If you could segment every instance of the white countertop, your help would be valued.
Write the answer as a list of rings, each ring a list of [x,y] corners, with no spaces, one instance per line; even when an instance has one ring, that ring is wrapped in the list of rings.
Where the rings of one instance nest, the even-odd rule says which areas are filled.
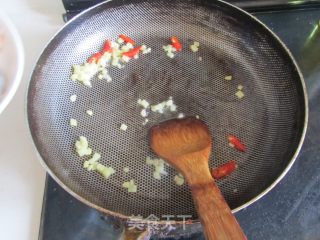
[[[1,0],[1,10],[9,16],[16,27],[22,39],[25,51],[25,67],[22,81],[18,91],[9,105],[0,116],[0,144],[1,148],[0,155],[0,233],[1,239],[12,240],[38,239],[38,235],[43,194],[45,179],[45,172],[38,160],[29,135],[24,108],[26,91],[31,72],[36,61],[43,48],[50,39],[63,25],[62,14],[64,10],[61,0],[11,0],[7,1]]]

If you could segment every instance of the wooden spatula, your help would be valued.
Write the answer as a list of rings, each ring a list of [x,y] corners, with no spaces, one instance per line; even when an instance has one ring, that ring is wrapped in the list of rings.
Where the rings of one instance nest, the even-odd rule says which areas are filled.
[[[209,130],[204,122],[192,117],[183,119],[173,119],[152,127],[150,131],[150,144],[154,152],[166,160],[179,171],[183,174],[188,183],[202,224],[204,229],[204,233],[207,240],[240,240],[247,239],[241,228],[221,193],[210,173],[208,163],[209,157],[211,153],[212,142]]]

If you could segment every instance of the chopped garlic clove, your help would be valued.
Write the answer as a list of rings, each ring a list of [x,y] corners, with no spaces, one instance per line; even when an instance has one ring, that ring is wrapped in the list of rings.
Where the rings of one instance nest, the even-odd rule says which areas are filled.
[[[140,113],[141,116],[143,117],[147,117],[148,115],[147,110],[146,109],[142,109]]]
[[[70,100],[71,102],[75,102],[77,98],[77,95],[72,95],[71,97],[70,95]]]
[[[114,56],[111,63],[112,66],[118,66],[119,62],[119,58],[115,56]]]
[[[175,112],[177,110],[177,106],[174,104],[170,106],[170,110],[171,112]]]
[[[193,43],[194,46],[199,47],[200,45],[200,43],[196,41]]]
[[[130,60],[131,59],[127,56],[123,55],[122,57],[122,61],[128,63]]]
[[[92,154],[94,155],[87,161],[91,164],[94,163],[100,160],[101,158],[101,154],[97,153]]]
[[[115,170],[111,167],[107,167],[99,163],[98,163],[96,167],[96,169],[104,178],[108,179],[111,175],[115,173]]]
[[[119,43],[115,42],[112,41],[111,43],[111,47],[117,49],[119,49],[120,45]]]
[[[88,161],[85,161],[83,165],[84,168],[88,168],[90,164],[89,163]]]
[[[175,55],[171,52],[168,52],[167,55],[169,58],[174,58]]]
[[[127,189],[129,193],[133,193],[137,192],[137,186],[134,181],[135,180],[131,180],[127,182],[124,182],[122,186],[123,188],[127,188]]]
[[[144,50],[143,49],[142,53],[145,54],[151,53],[151,48],[148,48]]]
[[[239,90],[234,94],[240,99],[241,99],[246,95],[240,90]]]
[[[175,56],[173,52],[174,52],[178,51],[171,45],[166,45],[168,46],[163,46],[164,51],[165,51],[167,56],[170,58],[174,58],[174,56]]]
[[[164,113],[165,110],[169,108],[170,111],[172,112],[176,111],[177,107],[174,103],[173,99],[171,98],[173,97],[168,97],[170,98],[166,101],[164,101],[160,103],[153,105],[151,105],[151,111],[153,112]]]
[[[92,171],[96,170],[98,163],[99,162],[95,162],[91,164],[87,161],[85,161],[83,165],[84,168],[88,170],[86,171]]]
[[[169,52],[171,52],[177,49],[173,48],[173,47],[170,43],[169,45],[163,46],[164,51]]]
[[[191,45],[190,48],[192,52],[198,52],[199,48],[197,46],[193,45]]]
[[[153,165],[153,161],[148,155],[146,158],[146,164],[149,165]]]
[[[93,149],[89,148],[87,138],[83,136],[81,136],[80,135],[79,140],[76,141],[75,144],[76,151],[80,157],[87,155],[91,155],[92,154],[92,150]]]
[[[168,175],[168,172],[166,172],[164,166],[165,168],[164,161],[160,166],[156,166],[155,169],[155,171],[160,173],[162,175],[166,175],[164,176]]]
[[[134,47],[132,43],[127,43],[126,45],[129,49],[133,49]]]
[[[149,103],[149,102],[144,99],[138,99],[137,103],[143,107],[144,108],[148,108],[150,104]]]
[[[174,100],[170,99],[164,104],[167,106],[172,106],[173,105],[173,101]]]
[[[99,70],[98,64],[94,63],[85,63],[81,65],[73,65],[73,71],[71,76],[71,80],[80,82],[81,83],[86,86],[91,87],[91,82],[90,80]]]
[[[70,121],[70,126],[74,127],[78,126],[78,123],[76,119],[71,118]]]
[[[92,157],[88,160],[84,162],[83,167],[89,171],[97,170],[97,165],[99,164],[98,161],[100,160],[101,156],[99,153],[94,153]]]
[[[124,65],[122,65],[119,63],[118,62],[117,67],[120,69],[124,68]]]
[[[91,110],[87,110],[86,113],[90,116],[94,115],[93,114],[93,111]]]
[[[75,82],[78,78],[78,75],[76,74],[72,74],[70,78],[71,80]]]
[[[190,48],[192,52],[197,52],[199,49],[200,43],[195,41],[191,46],[190,44]]]
[[[129,167],[124,167],[123,170],[126,174],[127,173],[130,171]]]
[[[124,41],[122,38],[118,38],[117,41],[117,43],[121,44],[125,42]]]
[[[107,67],[108,63],[110,59],[109,59],[105,57],[101,57],[98,62],[98,65],[101,66],[99,67],[103,69],[103,68]]]
[[[174,178],[174,182],[175,180],[176,185],[180,186],[184,184],[184,178],[180,173],[179,175],[175,175]]]
[[[160,172],[154,172],[153,175],[154,178],[158,180],[161,180],[161,176]]]
[[[165,171],[165,163],[163,159],[159,158],[151,159],[150,157],[146,157],[146,164],[154,167],[153,177],[158,180],[160,180],[163,174],[164,176],[168,175],[168,172]]]
[[[226,75],[224,79],[228,81],[232,80],[232,76],[230,75],[227,76]]]
[[[151,111],[161,113],[163,113],[163,109],[165,106],[165,102],[163,102],[155,105],[151,105]]]
[[[142,124],[145,125],[149,122],[149,119],[146,118]]]
[[[110,75],[107,75],[105,78],[108,83],[112,81],[112,79]]]
[[[125,124],[121,124],[120,129],[120,130],[125,131],[127,130],[128,126]]]
[[[137,185],[131,185],[128,189],[128,191],[129,193],[133,193],[137,192]]]
[[[185,114],[183,113],[179,113],[177,117],[177,118],[181,119],[185,117]]]
[[[238,91],[239,90],[243,90],[243,86],[241,84],[237,86]]]

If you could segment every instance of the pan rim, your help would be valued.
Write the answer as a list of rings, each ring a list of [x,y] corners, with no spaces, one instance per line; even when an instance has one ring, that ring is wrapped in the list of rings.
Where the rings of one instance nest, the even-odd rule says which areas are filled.
[[[309,114],[308,97],[304,78],[300,69],[290,50],[288,48],[276,34],[265,24],[257,18],[244,10],[230,3],[221,0],[217,0],[217,4],[225,5],[238,11],[239,11],[258,24],[268,32],[280,45],[291,61],[300,79],[300,82],[303,95],[304,105],[304,111],[303,126],[301,130],[301,134],[299,138],[299,142],[290,161],[279,176],[265,189],[253,198],[240,206],[231,210],[233,214],[238,212],[256,202],[269,192],[282,180],[292,167],[300,152],[304,141],[307,129]],[[35,64],[29,80],[25,98],[25,110],[27,125],[29,129],[29,136],[32,140],[32,145],[41,164],[49,175],[67,192],[81,202],[88,206],[108,215],[119,218],[121,221],[126,221],[132,218],[123,214],[106,209],[91,202],[68,187],[50,168],[42,157],[37,148],[30,125],[31,125],[28,115],[28,98],[32,77],[39,63],[40,57],[54,39],[70,24],[79,19],[94,9],[113,1],[111,0],[107,0],[89,8],[80,13],[65,24],[52,36],[44,47]],[[142,220],[139,222],[147,224],[153,222],[160,225],[164,225],[169,222],[161,220],[159,221]],[[185,224],[185,221],[171,221],[175,224]],[[133,3],[126,0],[122,0],[120,4]],[[199,219],[189,221],[192,223],[200,223]],[[199,2],[210,6],[211,3],[199,1]],[[189,2],[198,2],[192,0]]]

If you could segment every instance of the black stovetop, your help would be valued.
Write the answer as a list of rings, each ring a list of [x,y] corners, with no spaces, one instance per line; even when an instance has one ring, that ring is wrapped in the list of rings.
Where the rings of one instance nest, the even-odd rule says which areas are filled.
[[[320,7],[320,0],[223,0],[251,12],[270,11],[280,11],[284,10],[291,9],[311,8]],[[82,11],[90,7],[107,0],[62,0],[63,3],[66,10],[66,12],[63,16],[65,21],[67,21]],[[209,3],[215,0],[201,0]],[[122,1],[118,0],[116,1]]]
[[[320,192],[319,188],[320,182],[320,111],[318,106],[320,102],[320,25],[319,27],[320,8],[313,8],[286,10],[254,13],[257,17],[269,26],[287,45],[297,60],[305,77],[309,98],[310,110],[309,125],[304,145],[299,156],[290,171],[285,177],[271,192],[254,204],[235,214],[249,239],[268,240],[272,239],[277,240],[289,239],[294,240],[320,240]],[[88,207],[74,198],[57,185],[51,178],[47,176],[39,238],[41,240],[98,240],[102,239],[107,240],[117,239],[122,229],[113,219],[104,216],[94,209]],[[199,233],[182,239],[203,239],[203,234]]]

